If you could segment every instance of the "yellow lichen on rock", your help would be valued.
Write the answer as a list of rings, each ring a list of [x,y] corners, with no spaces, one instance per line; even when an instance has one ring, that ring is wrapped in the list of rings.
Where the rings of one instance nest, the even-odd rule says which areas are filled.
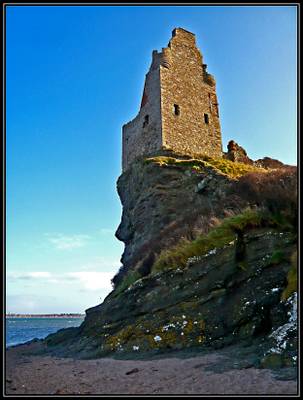
[[[188,318],[184,314],[182,315],[172,316],[166,324],[162,325],[156,325],[155,321],[141,321],[134,325],[128,325],[116,333],[107,337],[103,337],[102,349],[105,351],[145,351],[170,348],[170,349],[179,348],[180,345],[184,346],[185,341],[189,345],[195,342],[196,337],[205,338],[204,332],[205,328],[205,322],[201,319]]]

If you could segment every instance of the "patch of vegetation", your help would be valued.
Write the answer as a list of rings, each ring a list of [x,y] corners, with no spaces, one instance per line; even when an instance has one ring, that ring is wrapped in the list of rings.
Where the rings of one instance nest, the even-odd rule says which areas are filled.
[[[204,160],[208,162],[208,164],[231,178],[237,178],[244,175],[248,173],[254,172],[265,173],[266,171],[265,169],[239,162],[234,162],[226,159],[220,158],[216,158],[204,157]]]
[[[119,269],[115,276],[111,279],[111,283],[113,288],[115,288],[119,286],[122,282],[124,278],[127,274],[127,269],[123,264]]]
[[[216,172],[227,176],[234,179],[238,178],[248,173],[255,172],[266,172],[266,170],[262,168],[238,162],[234,162],[226,159],[220,158],[214,158],[207,156],[202,156],[198,159],[195,158],[191,159],[178,159],[173,157],[161,156],[154,157],[148,158],[143,161],[146,163],[154,163],[161,166],[182,166],[191,168],[194,172],[202,172],[206,168],[211,168]]]
[[[288,273],[287,277],[287,281],[288,283],[281,296],[281,300],[287,300],[292,294],[293,293],[297,291],[297,250],[292,254],[291,259],[291,267]]]
[[[117,295],[121,293],[131,286],[134,283],[141,278],[143,277],[141,275],[137,270],[129,272],[126,276],[124,276],[122,281],[120,283],[116,288],[115,290],[115,294]]]
[[[284,252],[280,250],[275,250],[277,251],[274,251],[269,260],[268,263],[272,265],[278,264],[285,260],[285,256]]]
[[[236,182],[233,185],[232,191],[237,195],[253,204],[266,209],[271,214],[271,218],[279,225],[288,225],[287,228],[297,232],[298,221],[297,204],[297,171],[295,167],[290,169],[273,170],[266,173],[249,173],[242,177]]]
[[[192,242],[184,241],[179,242],[175,247],[168,250],[164,250],[157,259],[153,267],[152,272],[158,272],[170,268],[184,268],[187,264],[189,258],[201,256],[214,249],[223,247],[236,239],[236,232],[243,231],[244,229],[255,228],[265,226],[267,222],[263,213],[259,211],[248,209],[241,214],[224,219],[220,225],[213,229],[206,235],[202,235]]]
[[[241,270],[245,271],[247,268],[247,262],[243,261],[241,261],[237,263],[237,265]]]
[[[170,269],[185,268],[188,264],[189,259],[202,256],[218,248],[221,248],[233,242],[238,245],[239,234],[243,235],[244,232],[254,228],[271,227],[289,231],[293,227],[287,218],[277,218],[275,214],[271,214],[268,210],[260,209],[246,209],[243,213],[233,216],[224,219],[221,224],[213,228],[206,234],[199,235],[195,240],[181,239],[176,246],[163,250],[152,265],[151,264],[155,259],[154,254],[151,259],[147,257],[148,274],[153,274]],[[138,280],[147,275],[142,273],[141,268],[145,267],[144,262],[139,269],[126,274],[115,288],[115,294],[118,295],[129,287]],[[272,255],[268,262],[270,264],[278,264],[286,258],[281,251],[277,250]],[[235,257],[235,261],[240,269],[246,270],[246,264],[245,259]],[[291,283],[296,277],[289,276],[289,279]],[[296,274],[296,270],[289,274]]]

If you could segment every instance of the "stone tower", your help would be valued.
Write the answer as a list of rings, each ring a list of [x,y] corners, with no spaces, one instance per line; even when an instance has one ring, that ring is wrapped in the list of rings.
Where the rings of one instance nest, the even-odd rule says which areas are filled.
[[[195,35],[181,28],[177,28],[172,31],[172,36],[166,48],[162,48],[162,52],[153,51],[151,66],[146,76],[140,111],[134,119],[123,126],[122,139],[123,156],[121,161],[124,172],[136,157],[143,155],[150,155],[155,154],[161,150],[170,150],[187,155],[198,154],[203,154],[215,157],[222,157],[222,146],[218,104],[214,77],[206,71],[207,65],[203,63],[203,58],[195,42]]]

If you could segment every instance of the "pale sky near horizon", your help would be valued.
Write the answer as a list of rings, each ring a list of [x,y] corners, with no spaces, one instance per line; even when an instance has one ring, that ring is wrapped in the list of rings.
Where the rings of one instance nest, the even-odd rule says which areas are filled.
[[[297,156],[297,11],[295,6],[158,6],[6,6],[6,183],[7,263],[6,267],[7,287],[7,312],[38,313],[80,312],[99,303],[111,290],[110,280],[119,268],[123,245],[113,236],[121,217],[121,206],[116,190],[116,181],[121,172],[121,126],[136,116],[139,109],[145,76],[151,63],[152,50],[166,47],[174,27],[182,27],[194,33],[208,69],[216,78],[224,151],[229,140],[233,139],[246,149],[249,156],[254,159],[270,156],[289,164],[296,164]]]

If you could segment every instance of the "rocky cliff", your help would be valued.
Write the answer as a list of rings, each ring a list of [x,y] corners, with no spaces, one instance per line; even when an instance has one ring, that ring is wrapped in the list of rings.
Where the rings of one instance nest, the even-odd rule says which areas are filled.
[[[150,354],[188,349],[195,351],[242,343],[251,350],[254,366],[290,366],[296,363],[296,246],[296,168],[284,166],[277,169],[262,168],[250,163],[235,162],[227,159],[214,159],[207,157],[190,158],[175,154],[162,155],[138,160],[119,178],[117,187],[123,206],[122,221],[115,235],[126,244],[122,259],[123,266],[113,280],[114,289],[102,304],[87,310],[85,320],[79,328],[71,328],[49,336],[46,340],[48,350],[88,357],[93,357],[111,354]]]
[[[269,158],[255,162],[250,159],[243,148],[231,141],[228,146],[228,151],[223,159],[215,159],[208,157],[202,157],[192,158],[173,153],[154,157],[137,159],[127,171],[120,176],[117,183],[117,188],[123,207],[122,219],[115,236],[125,244],[125,249],[121,259],[123,267],[113,280],[116,287],[130,270],[136,270],[143,276],[149,273],[152,265],[159,254],[164,250],[172,246],[181,240],[194,240],[199,234],[206,233],[223,218],[240,213],[245,207],[257,205],[256,199],[245,196],[245,188],[236,187],[240,177],[256,173],[260,174],[274,168],[292,168]]]
[[[125,243],[125,249],[121,261],[125,270],[137,269],[149,260],[153,261],[155,256],[162,250],[178,242],[182,237],[192,239],[199,233],[207,231],[212,224],[212,217],[216,216],[223,217],[229,207],[239,209],[239,204],[235,201],[228,199],[229,204],[225,206],[227,189],[231,181],[229,177],[210,165],[206,161],[179,159],[161,156],[152,158],[137,160],[119,179],[117,185],[118,191],[123,207],[122,221],[116,233],[117,238]]]

